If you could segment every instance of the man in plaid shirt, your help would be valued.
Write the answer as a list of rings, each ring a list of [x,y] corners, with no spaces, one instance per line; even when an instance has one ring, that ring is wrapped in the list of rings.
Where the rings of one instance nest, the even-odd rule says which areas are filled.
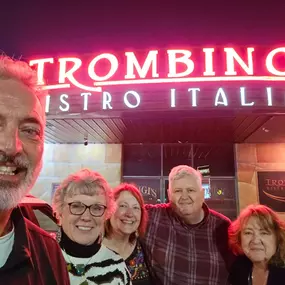
[[[142,242],[145,251],[146,259],[151,271],[154,285],[223,285],[227,283],[228,269],[234,257],[228,247],[228,227],[231,221],[226,217],[208,208],[204,201],[204,191],[202,187],[202,178],[201,173],[190,167],[183,164],[172,169],[169,176],[169,187],[168,192],[170,204],[146,205],[149,215],[149,222],[146,234]]]

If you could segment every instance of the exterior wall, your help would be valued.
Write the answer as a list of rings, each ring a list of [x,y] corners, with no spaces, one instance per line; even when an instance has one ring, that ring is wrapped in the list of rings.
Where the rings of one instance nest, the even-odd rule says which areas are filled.
[[[105,177],[112,187],[117,186],[121,181],[121,171],[122,149],[121,144],[89,144],[88,146],[71,144],[45,144],[45,148],[43,160],[43,168],[37,181],[31,192],[31,194],[44,200],[51,204],[52,194],[52,183],[59,183],[69,175],[83,168],[89,168],[95,171],[97,171]]]
[[[239,205],[240,211],[248,205],[259,202],[258,190],[257,171],[285,171],[285,143],[283,144],[235,144],[236,161],[237,173],[238,187]],[[280,216],[285,219],[285,213],[280,213]]]
[[[52,183],[59,183],[70,174],[83,168],[86,167],[99,172],[107,179],[111,186],[116,186],[121,182],[122,148],[122,144],[89,144],[88,146],[67,144],[60,144],[56,145],[52,144],[46,144],[45,147],[43,162],[43,167],[37,182],[30,193],[50,203],[52,198]],[[238,186],[238,200],[239,210],[241,210],[250,204],[259,202],[258,194],[257,171],[285,171],[285,144],[235,144],[235,151]],[[280,214],[285,220],[285,212]]]

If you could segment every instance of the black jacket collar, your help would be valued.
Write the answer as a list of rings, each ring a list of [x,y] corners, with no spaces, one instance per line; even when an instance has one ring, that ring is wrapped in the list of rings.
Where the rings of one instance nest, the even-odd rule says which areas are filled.
[[[14,228],[15,237],[13,246],[12,251],[7,261],[4,266],[0,270],[0,272],[6,271],[12,269],[16,267],[21,267],[21,266],[30,264],[34,268],[32,260],[30,244],[29,239],[29,232],[28,232],[25,219],[22,214],[20,209],[17,208],[12,211],[11,218]]]

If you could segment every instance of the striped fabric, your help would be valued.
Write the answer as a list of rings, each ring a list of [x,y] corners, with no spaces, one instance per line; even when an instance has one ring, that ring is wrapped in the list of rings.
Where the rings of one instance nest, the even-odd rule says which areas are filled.
[[[99,284],[122,285],[131,285],[130,276],[125,263],[121,256],[109,249],[102,244],[101,247],[97,253],[93,257],[89,258],[79,258],[70,256],[64,251],[62,251],[64,258],[66,262],[69,273],[70,281],[71,285],[89,284],[95,285]],[[75,266],[79,264],[84,264],[86,273],[82,277],[75,271]]]
[[[223,285],[227,283],[228,271],[226,266],[230,264],[233,256],[228,248],[228,240],[227,230],[230,223],[230,220],[224,216],[210,209],[204,204],[205,217],[203,221],[197,225],[187,225],[182,222],[172,210],[170,204],[160,204],[156,205],[147,205],[149,216],[149,223],[147,231],[142,243],[146,254],[146,258],[156,285]]]

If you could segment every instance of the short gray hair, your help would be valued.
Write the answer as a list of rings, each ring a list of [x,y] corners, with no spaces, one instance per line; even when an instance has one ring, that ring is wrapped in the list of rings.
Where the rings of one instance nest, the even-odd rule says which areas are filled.
[[[98,188],[104,190],[106,197],[106,203],[107,208],[105,217],[108,218],[110,217],[113,211],[114,207],[114,200],[111,188],[103,176],[97,172],[87,169],[82,169],[75,173],[68,176],[59,186],[56,190],[53,197],[52,205],[54,212],[59,220],[61,214],[62,214],[64,203],[66,197],[72,197],[75,195],[81,194],[91,196],[98,194]]]
[[[37,72],[30,67],[27,62],[20,60],[14,60],[9,57],[4,55],[0,55],[0,79],[15,79],[21,82],[31,90],[33,94],[35,94],[40,102],[43,108],[43,115],[45,119],[45,100],[47,93],[42,87],[38,85],[37,78]]]
[[[170,173],[169,176],[169,187],[171,190],[171,186],[174,180],[177,180],[182,178],[186,176],[191,176],[196,178],[201,186],[202,189],[202,174],[197,170],[187,165],[179,165],[177,166],[172,168]]]

